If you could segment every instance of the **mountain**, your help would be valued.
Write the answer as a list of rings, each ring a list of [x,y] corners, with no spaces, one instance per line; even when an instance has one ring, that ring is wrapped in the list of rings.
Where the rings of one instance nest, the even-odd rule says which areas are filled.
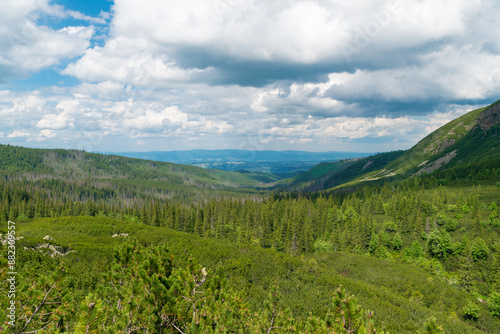
[[[500,166],[500,100],[488,106],[474,110],[444,125],[424,138],[409,150],[378,154],[367,158],[345,162],[319,165],[314,169],[287,180],[279,181],[280,185],[292,185],[288,189],[315,190],[348,188],[355,186],[392,179],[405,179],[409,177],[429,174],[433,172],[453,171],[455,173],[467,173],[466,170],[476,167],[480,168]],[[327,170],[326,173],[315,175],[314,171],[318,169]],[[305,183],[299,181],[309,180]]]
[[[444,170],[497,158],[500,153],[500,100],[488,106],[472,111],[446,124],[423,139],[398,159],[389,165],[380,176],[392,174],[399,175],[420,175],[426,173],[431,173],[436,170]]]
[[[119,193],[121,198],[149,196],[153,198],[169,198],[189,196],[202,192],[209,193],[215,190],[241,193],[241,189],[247,189],[246,192],[254,192],[253,188],[279,180],[279,177],[269,173],[241,173],[216,170],[208,170],[200,167],[122,157],[114,155],[104,155],[75,150],[49,149],[33,149],[0,144],[0,176],[9,181],[33,180],[41,188],[50,188],[54,187],[53,183],[60,183],[59,191],[63,191],[62,185],[77,196],[74,200],[81,200],[79,193],[101,193],[105,198],[115,196]],[[75,190],[83,187],[86,190]]]
[[[324,162],[315,166],[308,171],[295,176],[291,178],[285,179],[276,183],[275,187],[281,189],[306,192],[311,192],[318,191],[334,187],[343,184],[369,172],[384,167],[402,155],[406,151],[395,151],[393,152],[381,153],[363,158],[343,160],[332,162]]]

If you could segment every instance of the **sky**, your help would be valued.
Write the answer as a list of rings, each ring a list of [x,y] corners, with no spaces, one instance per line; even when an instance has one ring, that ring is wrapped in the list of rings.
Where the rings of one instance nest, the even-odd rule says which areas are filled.
[[[409,148],[437,128],[467,112],[500,100],[500,2],[495,0],[191,0],[2,0],[0,16],[0,143],[31,147],[82,149],[88,151],[134,151],[212,149],[283,150],[380,152]]]

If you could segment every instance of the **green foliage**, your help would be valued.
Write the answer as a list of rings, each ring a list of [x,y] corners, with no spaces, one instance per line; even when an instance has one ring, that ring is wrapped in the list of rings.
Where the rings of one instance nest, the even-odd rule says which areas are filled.
[[[75,333],[99,333],[105,330],[105,310],[103,301],[93,293],[89,293],[81,303],[78,312],[79,316],[77,322],[75,326]]]
[[[478,237],[474,241],[472,245],[471,251],[471,255],[474,260],[476,261],[483,260],[488,256],[489,252],[489,251],[488,247],[486,243],[483,239]]]
[[[314,242],[314,250],[315,252],[319,252],[332,251],[334,248],[332,243],[328,241],[320,239],[319,239]]]
[[[385,221],[383,227],[384,225],[384,230],[387,232],[396,232],[397,230],[397,224],[395,222],[391,221]]]
[[[362,324],[362,312],[361,308],[357,303],[357,301],[354,296],[346,294],[344,290],[340,286],[336,291],[335,299],[334,302],[335,312],[340,315],[342,322],[342,328],[349,333],[356,333],[360,328]]]
[[[408,258],[414,258],[412,259],[420,258],[425,256],[424,250],[421,245],[420,242],[416,241],[414,241],[411,246],[411,247],[405,250],[404,252],[404,256]]]
[[[436,218],[436,223],[439,225],[443,225],[447,220],[447,216],[442,212],[438,213],[438,214]]]
[[[479,306],[478,306],[474,303],[470,301],[468,301],[466,305],[462,309],[462,313],[465,319],[473,320],[477,320],[479,317]]]
[[[374,233],[373,233],[370,239],[369,245],[368,249],[369,249],[370,254],[375,254],[377,251],[379,247],[379,235]]]
[[[429,233],[427,239],[427,243],[430,255],[434,257],[441,258],[446,258],[448,254],[452,251],[452,243],[450,235],[444,230],[439,230],[435,229]]]
[[[492,316],[500,317],[500,293],[495,291],[496,292],[493,292],[488,300],[488,309],[489,309]]]
[[[447,218],[445,223],[444,227],[446,231],[451,232],[456,230],[458,226],[458,223],[454,220],[450,218]]]
[[[430,334],[435,334],[444,333],[442,328],[438,325],[437,326],[436,320],[435,318],[432,318],[428,319],[425,325],[425,333]]]
[[[396,233],[393,238],[392,242],[392,246],[394,250],[400,250],[403,244],[403,243],[402,239],[399,233]]]

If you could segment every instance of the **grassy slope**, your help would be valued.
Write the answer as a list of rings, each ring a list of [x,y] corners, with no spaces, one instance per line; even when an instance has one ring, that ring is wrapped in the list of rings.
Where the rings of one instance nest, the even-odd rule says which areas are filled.
[[[284,188],[288,190],[313,191],[328,189],[352,180],[359,176],[384,167],[402,155],[405,151],[395,151],[393,152],[381,153],[361,159],[345,160],[335,162],[321,163],[305,173],[300,174],[290,179],[284,180],[278,183],[278,188]]]
[[[476,329],[459,320],[456,315],[468,300],[474,300],[472,295],[456,289],[422,269],[414,266],[365,256],[339,253],[324,253],[298,258],[271,250],[242,246],[220,240],[206,239],[167,229],[101,217],[67,217],[63,218],[42,218],[18,224],[17,234],[24,236],[19,246],[33,246],[45,242],[41,239],[48,234],[56,240],[52,242],[62,246],[68,246],[77,251],[67,257],[81,261],[95,261],[102,258],[110,259],[114,245],[124,242],[124,238],[112,238],[113,233],[129,233],[129,237],[148,243],[166,242],[178,261],[183,262],[191,254],[201,263],[209,268],[221,266],[231,285],[247,292],[247,297],[252,307],[258,308],[266,295],[270,285],[277,283],[283,296],[282,303],[291,308],[296,315],[305,315],[311,312],[320,315],[324,313],[332,298],[334,290],[340,283],[351,293],[355,294],[364,308],[374,311],[376,321],[379,325],[383,322],[391,333],[413,333],[422,328],[424,320],[433,315],[448,333],[480,333]],[[479,327],[488,332],[493,332],[500,323],[489,316],[484,305],[480,305],[482,317]],[[422,300],[409,301],[408,295],[424,294]]]

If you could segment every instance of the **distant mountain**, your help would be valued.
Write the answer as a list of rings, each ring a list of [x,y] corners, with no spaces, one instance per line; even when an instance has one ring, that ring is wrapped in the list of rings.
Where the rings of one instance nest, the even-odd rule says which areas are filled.
[[[114,154],[127,157],[192,165],[209,169],[217,169],[227,171],[251,172],[270,173],[278,175],[282,178],[288,178],[309,170],[317,164],[326,161],[335,161],[363,157],[368,155],[367,153],[349,152],[318,152],[296,151],[291,150],[285,151],[278,151],[234,150],[203,150],[169,151],[133,152],[126,152],[112,153]]]
[[[192,164],[219,161],[254,162],[258,161],[263,162],[287,162],[334,161],[344,159],[358,158],[367,156],[367,153],[351,152],[339,152],[335,151],[327,152],[314,152],[287,150],[288,151],[281,151],[263,150],[265,151],[228,149],[226,150],[197,150],[175,151],[161,151],[139,152],[117,152],[113,154],[127,157],[187,164]]]

